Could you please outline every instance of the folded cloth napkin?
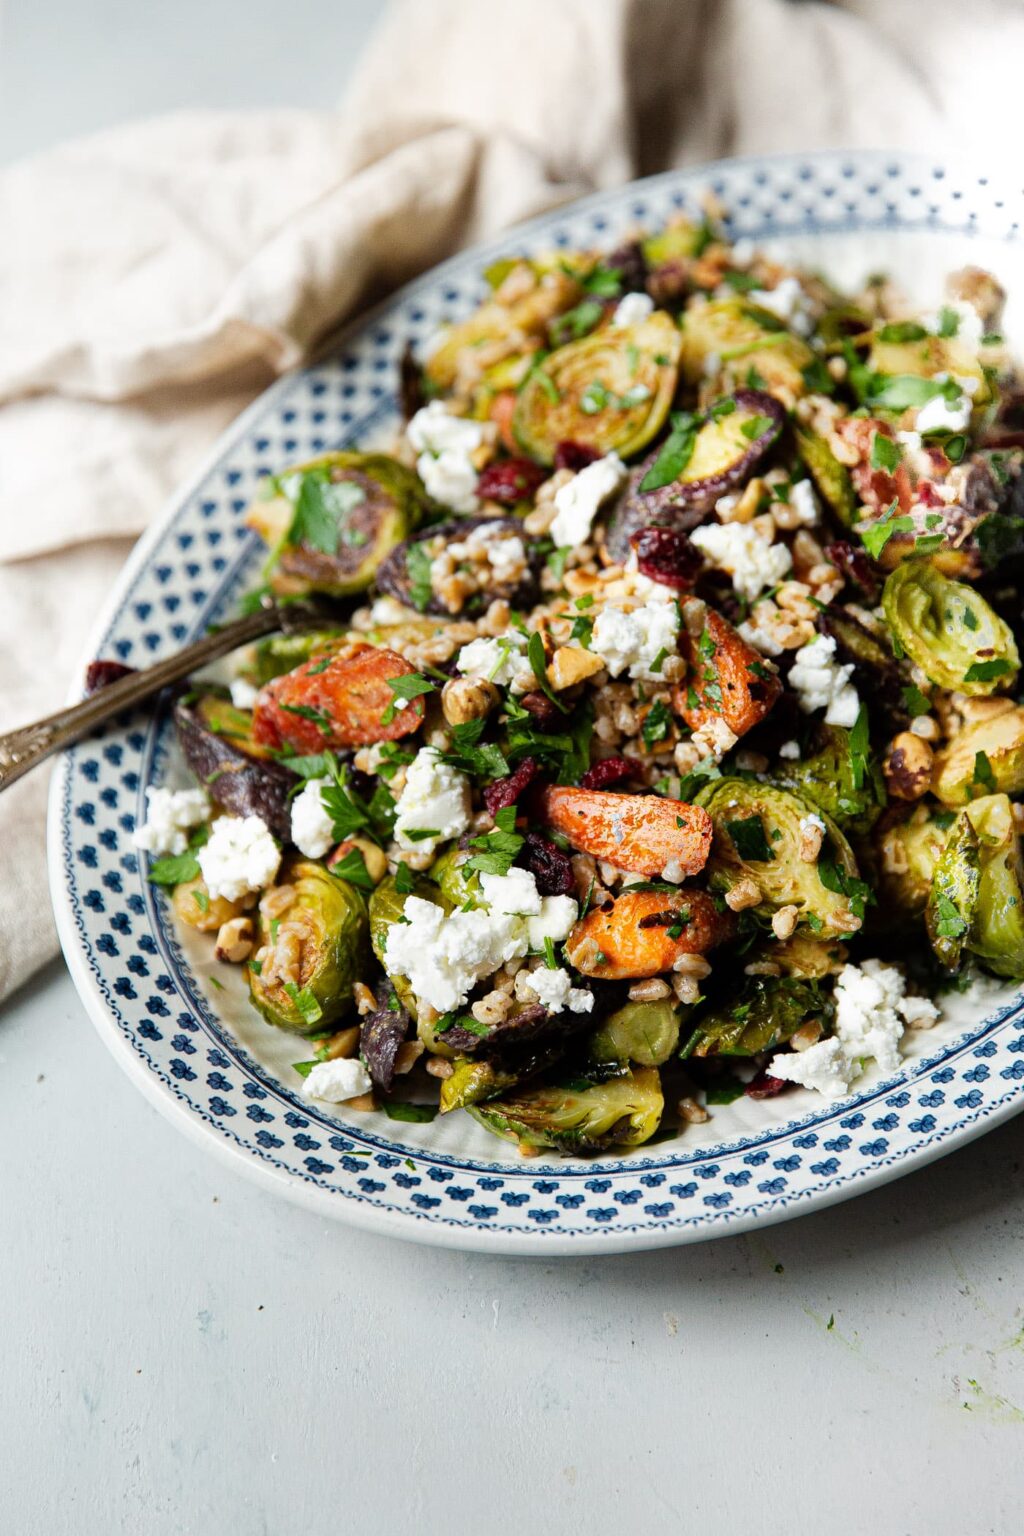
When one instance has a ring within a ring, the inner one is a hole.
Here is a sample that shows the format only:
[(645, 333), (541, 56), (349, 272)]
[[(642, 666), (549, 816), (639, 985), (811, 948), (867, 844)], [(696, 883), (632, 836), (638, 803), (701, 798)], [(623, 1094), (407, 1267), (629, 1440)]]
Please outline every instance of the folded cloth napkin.
[[(987, 168), (1007, 157), (1014, 142), (1017, 65), (1024, 54), (1024, 0), (930, 0), (846, 0), (841, 4), (769, 0), (399, 0), (388, 11), (342, 107), (335, 112), (189, 113), (111, 130), (16, 165), (0, 181), (0, 730), (60, 706), (78, 672), (85, 640), (130, 545), (233, 417), (278, 373), (294, 366), (347, 315), (463, 244), (586, 191), (675, 165), (728, 154), (818, 147), (886, 145), (976, 156)], [(45, 774), (40, 770), (0, 798), (0, 999), (20, 984), (57, 948), (46, 889), (44, 846)]]

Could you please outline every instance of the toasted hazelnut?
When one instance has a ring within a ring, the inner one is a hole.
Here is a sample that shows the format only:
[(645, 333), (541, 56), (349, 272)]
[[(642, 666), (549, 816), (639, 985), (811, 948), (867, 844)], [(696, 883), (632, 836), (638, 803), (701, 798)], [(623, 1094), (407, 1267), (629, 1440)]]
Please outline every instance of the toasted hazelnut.
[(494, 684), (486, 680), (462, 677), (449, 679), (443, 687), (441, 698), (442, 711), (447, 722), (453, 726), (463, 724), (485, 717), (496, 705), (500, 698), (499, 691)]
[(354, 1057), (358, 1049), (360, 1032), (358, 1026), (349, 1026), (333, 1034), (326, 1044), (326, 1059), (330, 1060)]
[(601, 671), (604, 665), (602, 658), (579, 646), (567, 645), (556, 650), (547, 671), (548, 678), (553, 688), (560, 691), (583, 681)]
[(899, 733), (891, 742), (883, 767), (883, 771), (888, 792), (895, 798), (907, 801), (917, 800), (926, 793), (930, 786), (933, 766), (933, 752), (927, 741), (909, 730)]
[(230, 919), (222, 924), (217, 935), (215, 955), (218, 960), (231, 963), (240, 963), (248, 958), (252, 951), (254, 935), (252, 920), (247, 917), (237, 916)]

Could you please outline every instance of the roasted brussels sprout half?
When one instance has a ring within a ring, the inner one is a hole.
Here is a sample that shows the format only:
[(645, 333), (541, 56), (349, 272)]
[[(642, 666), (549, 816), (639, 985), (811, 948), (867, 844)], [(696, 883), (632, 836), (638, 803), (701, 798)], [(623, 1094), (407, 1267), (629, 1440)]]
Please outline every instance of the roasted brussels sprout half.
[(247, 967), (251, 1001), (269, 1023), (302, 1034), (320, 1031), (343, 1015), (351, 1003), (354, 983), (365, 974), (368, 957), (368, 921), (365, 900), (355, 888), (330, 874), (321, 864), (298, 858), (287, 861), (279, 876), (279, 887), (293, 892), (287, 906), (270, 921), (260, 916), (255, 952)]
[(275, 590), (286, 594), (318, 592), (341, 597), (367, 589), (386, 555), (411, 532), (432, 506), (414, 472), (385, 455), (341, 451), (300, 466), (266, 482), (267, 494), (252, 505), (247, 520), (272, 548), (270, 583)]
[(686, 220), (680, 219), (641, 241), (642, 253), (648, 265), (655, 268), (669, 262), (684, 261), (697, 255), (705, 241), (705, 228)]
[(904, 651), (934, 684), (970, 695), (987, 695), (1013, 682), (1020, 667), (1019, 656), (1012, 632), (974, 588), (946, 578), (926, 560), (907, 560), (887, 577), (881, 602), (891, 631)]
[(990, 719), (976, 721), (965, 725), (945, 748), (936, 755), (932, 784), (933, 793), (945, 804), (957, 808), (994, 790), (1013, 795), (1024, 791), (1024, 708), (1008, 704), (1006, 711)]
[(643, 1066), (658, 1067), (670, 1059), (678, 1047), (680, 1028), (680, 1007), (669, 999), (656, 1001), (627, 1003), (608, 1016), (590, 1040), (589, 1049), (594, 1060), (605, 1062), (633, 1062)]
[(961, 815), (970, 821), (978, 837), (980, 880), (977, 903), (966, 946), (987, 969), (1000, 976), (1017, 980), (1024, 978), (1024, 866), (1011, 803), (1006, 795), (993, 795), (972, 804)]
[(651, 441), (663, 425), (676, 389), (681, 334), (665, 312), (657, 311), (635, 326), (608, 327), (553, 351), (530, 373), (520, 391), (514, 417), (514, 433), (523, 450), (544, 465), (552, 465), (559, 442), (577, 442), (603, 454), (614, 452), (625, 458), (637, 454)]
[(469, 900), (479, 901), (480, 896), (480, 885), (478, 872), (465, 869), (472, 852), (453, 847), (435, 861), (431, 868), (430, 877), (440, 889), (453, 909), (463, 906)]
[(819, 1019), (824, 1027), (830, 1025), (835, 1012), (832, 998), (814, 980), (791, 976), (773, 977), (750, 977), (729, 1002), (713, 1007), (700, 1017), (679, 1054), (684, 1058), (717, 1056), (747, 1057), (772, 1050), (789, 1040), (808, 1019)]
[(217, 693), (187, 695), (175, 705), (174, 720), (182, 751), (192, 772), (219, 805), (237, 816), (259, 815), (281, 841), (291, 841), (290, 797), (298, 783), (296, 776), (253, 739), (251, 714), (238, 709)]
[(514, 1087), (519, 1080), (519, 1076), (515, 1071), (503, 1068), (493, 1061), (482, 1059), (456, 1059), (450, 1076), (442, 1080), (440, 1092), (440, 1113), (444, 1114), (496, 1097)]
[(683, 318), (681, 364), (685, 381), (693, 386), (710, 379), (708, 387), (719, 393), (750, 385), (786, 400), (800, 397), (807, 391), (803, 370), (812, 364), (815, 356), (806, 344), (791, 334), (775, 315), (741, 298), (728, 298), (688, 309)]
[(980, 856), (978, 835), (968, 816), (962, 813), (955, 822), (945, 847), (937, 862), (925, 913), (926, 926), (933, 950), (940, 963), (949, 970), (957, 970), (975, 918), (980, 888)]
[(173, 889), (172, 904), (175, 914), (181, 922), (199, 931), (216, 933), (223, 924), (241, 913), (240, 904), (230, 901), (223, 897), (211, 897), (205, 881), (200, 875), (193, 879), (179, 883)]
[(672, 434), (630, 477), (627, 489), (609, 520), (605, 544), (615, 560), (626, 560), (633, 536), (646, 526), (665, 526), (684, 531), (699, 522), (719, 498), (743, 484), (779, 438), (785, 424), (785, 412), (777, 399), (761, 390), (742, 389), (715, 402), (702, 421), (693, 417), (691, 431), (678, 417)]
[(867, 832), (878, 818), (886, 801), (884, 783), (876, 766), (856, 764), (850, 743), (850, 732), (840, 727), (821, 726), (819, 734), (819, 746), (811, 755), (801, 760), (785, 763), (782, 784), (796, 791), (831, 818), (844, 833), (859, 836)]
[[(741, 881), (754, 881), (761, 898), (753, 910), (759, 916), (769, 918), (782, 907), (795, 906), (798, 910), (798, 933), (827, 939), (857, 930), (862, 920), (864, 891), (858, 879), (856, 860), (846, 839), (833, 820), (809, 800), (793, 792), (748, 779), (724, 777), (706, 786), (695, 799), (712, 817), (714, 836), (707, 869), (712, 889), (728, 892)], [(801, 859), (801, 820), (816, 813), (825, 824), (825, 837), (815, 863)]]
[(457, 611), (460, 617), (481, 613), (497, 597), (521, 607), (529, 605), (536, 598), (538, 575), (544, 561), (534, 542), (524, 535), (522, 523), (514, 518), (463, 517), (456, 520), (432, 525), (396, 547), (382, 563), (377, 573), (377, 585), (380, 590), (421, 613), (452, 616), (452, 611), (439, 591), (435, 590), (431, 575), (432, 560), (449, 545), (464, 541), (475, 529), (486, 529), (489, 533), (521, 539), (526, 557), (525, 564), (514, 579), (499, 578), (496, 573), (483, 585), (463, 598)]
[(936, 866), (947, 841), (950, 823), (949, 813), (937, 816), (922, 804), (907, 820), (888, 827), (880, 834), (876, 834), (878, 856), (876, 873), (881, 897), (880, 907), (887, 924), (918, 917), (925, 911)]
[[(510, 303), (491, 301), (479, 307), (467, 320), (449, 327), (425, 363), (425, 374), (431, 385), (443, 391), (452, 389), (468, 369), (474, 383), (479, 380), (480, 366), (471, 367), (484, 348), (507, 365), (537, 351), (546, 341), (547, 326), (558, 314), (577, 302), (582, 292), (578, 278), (565, 268), (577, 266), (571, 255), (558, 265), (550, 265), (541, 260), (525, 261), (513, 257), (491, 264), (489, 280), (496, 289), (515, 269), (522, 269), (524, 293)], [(583, 277), (590, 262), (579, 260), (579, 277)]]
[(924, 402), (918, 394), (908, 393), (904, 380), (929, 380), (942, 373), (948, 378), (969, 378), (977, 382), (971, 403), (978, 413), (991, 402), (991, 392), (983, 369), (976, 354), (957, 338), (927, 335), (911, 340), (888, 339), (892, 325), (882, 325), (874, 334), (867, 360), (867, 368), (871, 376), (867, 402), (873, 411), (899, 418), (907, 408), (915, 408)]
[(797, 446), (802, 460), (819, 493), (844, 528), (851, 528), (856, 521), (858, 504), (849, 472), (838, 460), (824, 437), (808, 428), (798, 426), (795, 430)]
[(658, 1071), (654, 1068), (638, 1067), (595, 1082), (581, 1078), (547, 1086), (530, 1087), (516, 1094), (470, 1106), (469, 1113), (491, 1132), (529, 1147), (552, 1146), (568, 1154), (596, 1152), (611, 1146), (637, 1146), (650, 1139), (659, 1126), (665, 1103)]

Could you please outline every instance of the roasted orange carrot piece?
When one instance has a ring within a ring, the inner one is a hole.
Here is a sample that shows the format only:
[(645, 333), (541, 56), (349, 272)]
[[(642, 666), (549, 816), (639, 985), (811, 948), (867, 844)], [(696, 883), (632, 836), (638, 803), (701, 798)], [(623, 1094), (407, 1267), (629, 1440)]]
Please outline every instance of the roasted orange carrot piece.
[(647, 978), (670, 970), (683, 954), (701, 954), (733, 937), (736, 923), (729, 909), (719, 911), (712, 896), (701, 890), (681, 886), (677, 892), (623, 892), (609, 908), (593, 910), (575, 925), (566, 943), (566, 953), (573, 966), (583, 974), (610, 980)]
[(696, 639), (684, 632), (680, 639), (680, 648), (689, 663), (687, 680), (674, 690), (673, 708), (695, 732), (715, 720), (723, 721), (735, 737), (741, 737), (764, 719), (782, 692), (782, 682), (759, 652), (746, 642), (729, 622), (714, 610), (708, 609), (703, 635)]
[[(403, 657), (392, 651), (361, 644), (345, 647), (333, 655), (315, 657), (292, 671), (269, 681), (259, 693), (253, 711), (253, 736), (260, 744), (279, 749), (287, 745), (300, 754), (311, 754), (330, 749), (355, 747), (407, 736), (420, 726), (425, 708), (422, 697), (405, 704), (396, 700), (388, 681), (415, 671)], [(392, 718), (386, 719), (394, 702), (396, 707)]]
[(574, 848), (609, 862), (621, 870), (659, 878), (667, 868), (673, 881), (699, 873), (709, 856), (712, 833), (712, 821), (702, 808), (671, 799), (568, 787), (548, 787), (538, 797), (539, 814), (548, 825), (565, 836)]
[(490, 417), (497, 425), (499, 438), (508, 452), (515, 456), (521, 455), (522, 451), (513, 431), (513, 422), (518, 398), (516, 390), (505, 390), (495, 395), (490, 407)]

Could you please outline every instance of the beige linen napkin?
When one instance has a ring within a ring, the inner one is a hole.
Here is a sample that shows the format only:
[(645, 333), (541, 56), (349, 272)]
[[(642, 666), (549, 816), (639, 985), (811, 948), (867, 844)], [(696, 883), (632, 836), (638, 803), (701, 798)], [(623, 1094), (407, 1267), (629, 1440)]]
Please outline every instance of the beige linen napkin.
[[(338, 112), (190, 113), (113, 130), (21, 163), (0, 179), (0, 730), (62, 704), (83, 655), (84, 642), (131, 543), (241, 408), (280, 371), (292, 367), (345, 316), (459, 246), (579, 193), (669, 166), (730, 153), (888, 144), (943, 154), (977, 151), (979, 166), (999, 164), (1015, 144), (1016, 77), (1024, 50), (1024, 12), (1020, 1), (852, 0), (836, 5), (757, 0), (399, 0), (389, 12)], [(44, 872), (44, 771), (0, 798), (0, 999), (56, 950)], [(292, 46), (330, 47), (330, 37), (308, 37)]]

